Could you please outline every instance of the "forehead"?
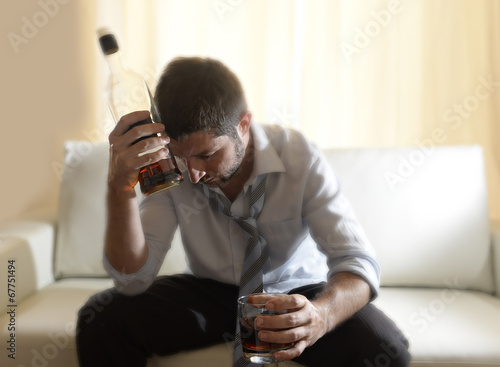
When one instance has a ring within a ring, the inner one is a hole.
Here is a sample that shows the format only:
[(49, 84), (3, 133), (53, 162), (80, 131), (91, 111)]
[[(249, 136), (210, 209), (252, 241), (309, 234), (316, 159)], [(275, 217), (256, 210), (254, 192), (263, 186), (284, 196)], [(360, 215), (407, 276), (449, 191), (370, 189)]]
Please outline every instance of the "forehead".
[(222, 148), (230, 141), (229, 137), (225, 135), (217, 137), (208, 132), (198, 131), (191, 134), (185, 139), (180, 142), (173, 139), (172, 138), (169, 144), (173, 154), (186, 158), (192, 156), (200, 155), (213, 152)]

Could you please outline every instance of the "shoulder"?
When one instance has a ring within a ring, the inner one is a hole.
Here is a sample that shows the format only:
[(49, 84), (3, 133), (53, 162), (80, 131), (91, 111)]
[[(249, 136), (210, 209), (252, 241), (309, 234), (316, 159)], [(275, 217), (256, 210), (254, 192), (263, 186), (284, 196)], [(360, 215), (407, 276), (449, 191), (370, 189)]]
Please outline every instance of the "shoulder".
[(319, 158), (321, 154), (319, 149), (315, 144), (311, 142), (300, 132), (292, 128), (285, 127), (278, 125), (259, 125), (269, 142), (285, 165), (287, 165), (287, 163), (298, 164), (299, 162), (311, 164)]

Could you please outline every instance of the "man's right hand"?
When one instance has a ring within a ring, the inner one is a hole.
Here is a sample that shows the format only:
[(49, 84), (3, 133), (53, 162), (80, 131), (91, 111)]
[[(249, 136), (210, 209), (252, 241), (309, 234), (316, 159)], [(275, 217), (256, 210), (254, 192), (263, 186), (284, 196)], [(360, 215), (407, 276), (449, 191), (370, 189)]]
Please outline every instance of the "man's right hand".
[(165, 135), (158, 137), (153, 137), (142, 140), (134, 144), (139, 138), (164, 132), (164, 125), (160, 123), (154, 123), (135, 126), (129, 132), (129, 127), (133, 124), (148, 118), (150, 115), (149, 111), (136, 111), (123, 116), (118, 122), (109, 136), (110, 150), (110, 154), (108, 180), (108, 187), (116, 192), (134, 192), (134, 187), (137, 183), (140, 169), (146, 165), (154, 163), (167, 156), (168, 152), (167, 148), (160, 149), (152, 153), (148, 153), (140, 156), (140, 154), (159, 146), (164, 146), (169, 143), (169, 138)]

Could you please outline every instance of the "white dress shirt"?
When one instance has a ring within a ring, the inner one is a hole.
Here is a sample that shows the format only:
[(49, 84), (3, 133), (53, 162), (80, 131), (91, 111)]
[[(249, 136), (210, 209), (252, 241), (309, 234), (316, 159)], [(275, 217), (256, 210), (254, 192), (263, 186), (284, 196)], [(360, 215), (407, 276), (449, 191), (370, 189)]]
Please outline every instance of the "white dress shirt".
[[(214, 189), (230, 207), (233, 215), (248, 216), (248, 187), (254, 183), (258, 175), (267, 174), (267, 180), (264, 207), (258, 219), (258, 229), (269, 245), (270, 260), (264, 269), (264, 292), (286, 292), (296, 287), (325, 281), (337, 272), (352, 272), (364, 278), (370, 285), (374, 299), (378, 292), (380, 271), (371, 246), (340, 190), (338, 181), (318, 148), (309, 142), (298, 132), (278, 126), (251, 124), (251, 130), (254, 140), (254, 167), (252, 173), (238, 197), (231, 203), (219, 189)], [(190, 273), (201, 278), (210, 278), (220, 282), (238, 285), (241, 273), (248, 236), (235, 221), (212, 209), (201, 184), (192, 184), (187, 178), (180, 186), (145, 198), (140, 205), (141, 220), (149, 251), (147, 262), (136, 274), (123, 274), (113, 268), (105, 256), (103, 260), (105, 268), (113, 279), (118, 290), (128, 295), (137, 294), (147, 289), (157, 275), (177, 227), (180, 231)]]

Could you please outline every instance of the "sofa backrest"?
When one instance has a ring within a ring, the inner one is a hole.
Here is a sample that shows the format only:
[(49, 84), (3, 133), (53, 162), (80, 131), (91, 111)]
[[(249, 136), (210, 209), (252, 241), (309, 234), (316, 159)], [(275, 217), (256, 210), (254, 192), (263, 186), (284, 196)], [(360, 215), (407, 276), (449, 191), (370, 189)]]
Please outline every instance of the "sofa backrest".
[[(105, 201), (109, 154), (109, 147), (107, 143), (93, 143), (82, 141), (67, 141), (64, 148), (64, 161), (59, 195), (58, 212), (58, 228), (55, 248), (54, 271), (55, 278), (86, 277), (108, 277), (102, 265), (103, 243), (106, 218)], [(183, 272), (186, 267), (185, 258), (179, 233), (174, 236), (172, 248), (167, 255), (161, 270), (161, 274), (170, 274)], [(141, 191), (137, 188), (138, 202), (142, 197)]]
[(324, 153), (340, 180), (342, 189), (352, 206), (374, 247), (381, 267), (381, 283), (386, 286), (419, 286), (469, 288), (492, 292), (494, 288), (486, 185), (482, 149), (476, 145), (455, 147), (430, 147), (328, 150)]
[[(493, 285), (490, 252), (487, 199), (481, 149), (477, 147), (440, 147), (427, 151), (415, 148), (406, 148), (327, 150), (324, 153), (340, 180), (342, 189), (348, 198), (374, 246), (382, 269), (382, 284), (389, 286), (444, 286), (492, 291)], [(100, 277), (107, 276), (101, 264), (105, 221), (105, 197), (108, 157), (108, 145), (104, 143), (74, 142), (65, 143), (65, 159), (59, 196), (58, 227), (55, 256), (55, 276), (59, 278), (68, 277)], [(160, 273), (167, 274), (183, 271), (186, 266), (180, 236), (176, 234), (172, 248), (167, 255)]]

